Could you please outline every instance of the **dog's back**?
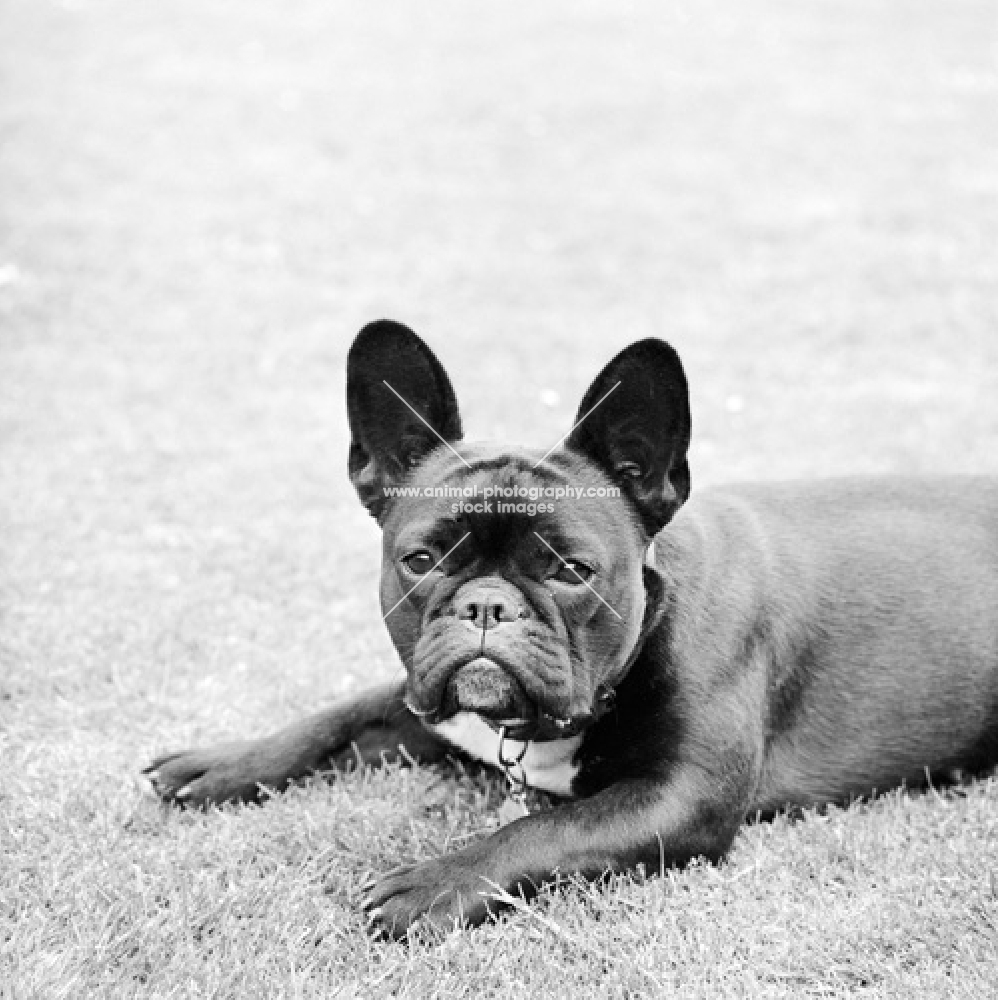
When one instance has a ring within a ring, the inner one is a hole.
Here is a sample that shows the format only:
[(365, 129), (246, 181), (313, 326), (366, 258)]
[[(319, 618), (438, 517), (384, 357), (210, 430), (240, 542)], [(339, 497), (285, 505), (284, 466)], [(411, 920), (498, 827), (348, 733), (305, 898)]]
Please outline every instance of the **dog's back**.
[[(704, 627), (718, 631), (717, 649), (740, 649), (742, 662), (719, 668), (737, 685), (739, 670), (767, 679), (768, 692), (746, 687), (745, 699), (757, 701), (766, 714), (764, 762), (753, 807), (766, 812), (788, 802), (817, 803), (924, 780), (926, 771), (980, 770), (998, 762), (998, 480), (973, 477), (854, 479), (725, 487), (699, 491), (658, 539), (658, 564), (672, 586), (679, 621), (688, 627), (671, 630), (678, 644)], [(704, 655), (702, 636), (694, 650), (675, 649), (678, 669), (696, 669), (695, 657)]]

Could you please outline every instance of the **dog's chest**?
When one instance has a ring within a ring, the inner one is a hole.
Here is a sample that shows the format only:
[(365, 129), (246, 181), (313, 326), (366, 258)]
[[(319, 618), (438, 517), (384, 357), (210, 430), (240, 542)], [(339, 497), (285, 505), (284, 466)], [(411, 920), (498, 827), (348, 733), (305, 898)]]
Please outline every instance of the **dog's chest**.
[[(529, 744), (521, 762), (526, 782), (530, 787), (564, 797), (572, 797), (572, 782), (579, 769), (574, 759), (583, 737), (579, 734), (567, 739), (533, 743)], [(462, 712), (444, 722), (428, 727), (448, 743), (480, 761), (499, 767), (499, 736), (478, 715)], [(522, 751), (523, 743), (507, 739), (504, 752), (508, 759), (516, 759)]]

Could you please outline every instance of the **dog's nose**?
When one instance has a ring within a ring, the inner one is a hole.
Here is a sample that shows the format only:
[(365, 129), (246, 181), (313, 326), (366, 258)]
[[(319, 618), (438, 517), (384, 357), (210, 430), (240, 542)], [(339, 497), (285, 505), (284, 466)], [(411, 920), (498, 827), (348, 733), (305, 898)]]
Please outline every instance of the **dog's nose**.
[(502, 623), (515, 621), (519, 616), (519, 609), (514, 601), (500, 592), (478, 595), (472, 599), (465, 600), (461, 605), (458, 612), (458, 618), (469, 623), (474, 627), (485, 630), (497, 628)]

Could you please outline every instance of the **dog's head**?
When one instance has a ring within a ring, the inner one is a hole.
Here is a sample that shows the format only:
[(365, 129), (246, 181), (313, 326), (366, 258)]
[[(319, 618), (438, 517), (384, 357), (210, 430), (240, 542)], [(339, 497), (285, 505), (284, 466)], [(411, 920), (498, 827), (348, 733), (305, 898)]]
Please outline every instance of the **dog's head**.
[(427, 346), (408, 327), (382, 320), (362, 329), (347, 358), (347, 397), (351, 436), (349, 474), (362, 501), (384, 529), (381, 610), (408, 674), (406, 701), (413, 712), (437, 723), (460, 711), (472, 711), (516, 738), (548, 739), (578, 731), (602, 711), (661, 610), (662, 580), (643, 558), (652, 539), (687, 498), (691, 482), (686, 458), (690, 429), (687, 385), (679, 358), (668, 344), (651, 338), (631, 345), (607, 365), (584, 396), (574, 425), (561, 447), (551, 453), (487, 444), (464, 444), (456, 397), (445, 371)]

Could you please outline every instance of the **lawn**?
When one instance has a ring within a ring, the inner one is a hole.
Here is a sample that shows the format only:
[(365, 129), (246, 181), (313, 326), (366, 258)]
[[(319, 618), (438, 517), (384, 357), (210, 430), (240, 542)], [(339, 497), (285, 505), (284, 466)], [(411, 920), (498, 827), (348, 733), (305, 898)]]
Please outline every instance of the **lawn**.
[(512, 4), (350, 2), (5, 0), (0, 14), (0, 997), (688, 997), (983, 997), (998, 994), (998, 779), (745, 826), (725, 865), (561, 887), (488, 927), (401, 946), (370, 941), (358, 905), (365, 876), (479, 835), (496, 823), (501, 784), (464, 765), (355, 774), (298, 786), (263, 806), (185, 813), (158, 805), (137, 777), (152, 755), (198, 742), (265, 732), (399, 668), (376, 605), (379, 534), (347, 484), (344, 358), (354, 332), (369, 319), (391, 315), (423, 333), (452, 375), (470, 435), (550, 445), (563, 433), (596, 370), (631, 339), (663, 335), (683, 354), (693, 391), (693, 483), (891, 471), (998, 471), (998, 25), (991, 0), (704, 0)]

